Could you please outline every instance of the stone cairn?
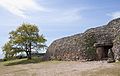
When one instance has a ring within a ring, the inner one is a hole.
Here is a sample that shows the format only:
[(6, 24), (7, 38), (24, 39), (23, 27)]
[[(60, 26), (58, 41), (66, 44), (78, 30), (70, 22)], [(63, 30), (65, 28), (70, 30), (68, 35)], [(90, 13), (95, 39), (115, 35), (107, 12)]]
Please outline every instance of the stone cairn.
[[(102, 42), (106, 44), (108, 43), (112, 43), (113, 46), (111, 48), (114, 55), (114, 59), (116, 60), (120, 60), (120, 37), (119, 39), (120, 35), (120, 18), (116, 18), (118, 19), (115, 19), (111, 21), (107, 24), (103, 26), (98, 27), (89, 29), (87, 30), (83, 33), (77, 34), (72, 36), (64, 37), (65, 38), (58, 39), (54, 41), (53, 42), (48, 48), (46, 53), (44, 57), (45, 60), (57, 60), (74, 61), (78, 60), (81, 61), (85, 61), (96, 60), (98, 59), (96, 51), (96, 49), (93, 45), (96, 43)], [(100, 60), (103, 57), (99, 57)], [(107, 48), (106, 46), (105, 49)], [(101, 49), (102, 51), (102, 48)], [(99, 55), (99, 52), (98, 53)]]

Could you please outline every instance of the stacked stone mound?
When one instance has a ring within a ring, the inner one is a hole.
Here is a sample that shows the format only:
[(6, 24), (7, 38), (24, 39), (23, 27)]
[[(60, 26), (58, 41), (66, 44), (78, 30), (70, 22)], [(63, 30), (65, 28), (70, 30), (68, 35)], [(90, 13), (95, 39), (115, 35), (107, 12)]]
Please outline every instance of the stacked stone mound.
[(63, 60), (67, 60), (67, 61), (71, 60), (75, 61), (73, 60), (95, 60), (97, 56), (96, 55), (95, 47), (93, 46), (95, 43), (108, 44), (108, 45), (112, 43), (113, 45), (112, 49), (114, 53), (115, 57), (115, 59), (119, 60), (120, 58), (120, 18), (116, 18), (118, 19), (115, 19), (111, 21), (106, 25), (94, 28), (89, 29), (83, 33), (78, 34), (71, 36), (66, 37), (56, 40), (48, 47), (45, 57), (45, 59), (50, 60), (50, 59)]

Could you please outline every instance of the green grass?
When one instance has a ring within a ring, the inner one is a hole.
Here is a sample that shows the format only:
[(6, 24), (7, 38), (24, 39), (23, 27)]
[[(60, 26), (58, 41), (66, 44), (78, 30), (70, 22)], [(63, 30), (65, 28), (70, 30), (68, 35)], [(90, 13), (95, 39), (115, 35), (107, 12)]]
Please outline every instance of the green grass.
[(15, 65), (24, 64), (35, 63), (39, 63), (43, 61), (39, 58), (35, 57), (30, 60), (27, 60), (27, 58), (21, 59), (12, 60), (8, 61), (4, 61), (3, 64), (6, 66), (10, 66)]
[(27, 60), (27, 58), (21, 59), (12, 60), (0, 62), (2, 66), (3, 65), (6, 66), (10, 66), (22, 64), (26, 64), (35, 63), (39, 63), (50, 64), (50, 63), (54, 64), (58, 64), (63, 61), (44, 61), (41, 59), (37, 57), (33, 57), (31, 60)]

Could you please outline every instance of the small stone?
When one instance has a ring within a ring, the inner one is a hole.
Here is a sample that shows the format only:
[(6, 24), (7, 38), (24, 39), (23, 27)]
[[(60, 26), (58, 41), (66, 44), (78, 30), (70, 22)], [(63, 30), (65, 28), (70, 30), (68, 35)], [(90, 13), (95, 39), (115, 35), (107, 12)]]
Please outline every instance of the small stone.
[(107, 60), (107, 63), (111, 63), (115, 62), (115, 60), (110, 58)]

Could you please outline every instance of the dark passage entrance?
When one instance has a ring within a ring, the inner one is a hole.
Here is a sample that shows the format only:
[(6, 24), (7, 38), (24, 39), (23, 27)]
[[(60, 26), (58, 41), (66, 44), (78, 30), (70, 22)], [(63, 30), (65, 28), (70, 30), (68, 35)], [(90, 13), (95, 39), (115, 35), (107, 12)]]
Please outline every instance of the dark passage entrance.
[(111, 44), (107, 44), (103, 43), (105, 44), (99, 44), (97, 43), (94, 45), (96, 48), (97, 60), (107, 60), (108, 58), (108, 54), (109, 48), (110, 50), (113, 46), (112, 42)]
[(112, 45), (107, 46), (109, 45), (105, 46), (103, 46), (104, 50), (103, 51), (102, 57), (103, 61), (104, 59), (108, 59), (108, 50), (112, 48)]

